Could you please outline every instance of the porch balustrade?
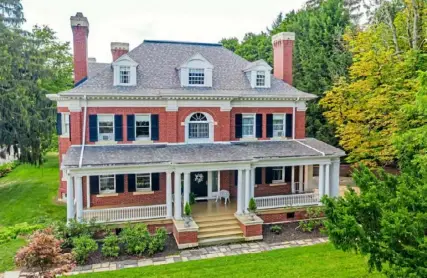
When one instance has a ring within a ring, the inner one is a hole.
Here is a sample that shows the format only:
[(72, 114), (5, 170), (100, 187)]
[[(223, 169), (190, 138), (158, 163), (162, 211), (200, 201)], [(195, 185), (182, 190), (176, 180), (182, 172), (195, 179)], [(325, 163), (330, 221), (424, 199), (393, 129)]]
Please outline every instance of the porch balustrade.
[(319, 202), (319, 193), (306, 193), (304, 194), (281, 195), (262, 197), (256, 197), (255, 199), (257, 206), (259, 210), (265, 209), (280, 208), (285, 207), (298, 206), (317, 205)]
[(161, 205), (145, 206), (131, 207), (115, 208), (99, 209), (83, 210), (83, 218), (88, 221), (95, 218), (98, 223), (127, 221), (148, 219), (165, 218), (167, 214), (167, 207), (165, 203)]

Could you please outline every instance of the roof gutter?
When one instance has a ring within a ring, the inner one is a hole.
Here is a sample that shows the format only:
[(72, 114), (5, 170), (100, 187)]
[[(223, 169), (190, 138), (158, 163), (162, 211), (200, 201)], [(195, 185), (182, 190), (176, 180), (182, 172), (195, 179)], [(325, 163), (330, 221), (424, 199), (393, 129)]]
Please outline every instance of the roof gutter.
[(84, 153), (85, 145), (86, 131), (87, 113), (87, 97), (85, 93), (84, 98), (85, 102), (84, 106), (84, 110), (83, 127), (83, 131), (81, 152), (79, 162), (79, 168), (83, 167), (82, 166), (83, 157)]
[(295, 139), (296, 127), (296, 109), (297, 103), (300, 99), (300, 98), (299, 96), (296, 100), (295, 102), (294, 100), (293, 110), (292, 125), (293, 125), (292, 134), (292, 139), (296, 140)]

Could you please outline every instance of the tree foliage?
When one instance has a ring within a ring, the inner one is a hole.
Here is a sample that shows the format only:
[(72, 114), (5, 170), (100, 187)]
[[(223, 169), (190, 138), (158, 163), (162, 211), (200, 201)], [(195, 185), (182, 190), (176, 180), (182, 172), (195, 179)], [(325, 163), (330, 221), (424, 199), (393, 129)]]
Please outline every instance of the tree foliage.
[[(56, 37), (54, 31), (47, 27), (41, 27), (35, 26), (30, 33), (16, 28), (22, 20), (22, 7), (19, 1), (7, 0), (0, 0), (0, 10), (8, 6), (6, 16), (0, 17), (0, 64), (0, 149), (6, 148), (9, 152), (13, 148), (15, 154), (19, 153), (19, 159), (24, 162), (38, 164), (42, 163), (42, 157), (45, 150), (49, 147), (54, 129), (54, 116), (55, 110), (53, 104), (44, 96), (49, 93), (56, 93), (72, 86), (72, 60), (69, 51), (69, 44), (59, 42)], [(10, 25), (14, 25), (13, 29)]]

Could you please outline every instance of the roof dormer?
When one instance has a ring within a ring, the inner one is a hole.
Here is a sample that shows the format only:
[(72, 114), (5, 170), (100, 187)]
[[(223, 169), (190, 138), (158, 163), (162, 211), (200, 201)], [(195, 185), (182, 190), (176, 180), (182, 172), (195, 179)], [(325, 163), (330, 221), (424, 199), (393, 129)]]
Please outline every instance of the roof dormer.
[(138, 65), (138, 63), (137, 63), (126, 54), (125, 54), (112, 63), (112, 65), (114, 73), (114, 86), (136, 86), (137, 82), (137, 76), (136, 69)]
[(212, 87), (212, 75), (213, 65), (208, 61), (200, 54), (196, 54), (193, 56), (180, 66), (178, 67), (180, 78), (182, 88), (183, 87)]
[(267, 63), (263, 60), (258, 60), (256, 61), (248, 64), (243, 70), (245, 73), (247, 77), (250, 82), (252, 88), (270, 88), (271, 86), (271, 73), (272, 67)]

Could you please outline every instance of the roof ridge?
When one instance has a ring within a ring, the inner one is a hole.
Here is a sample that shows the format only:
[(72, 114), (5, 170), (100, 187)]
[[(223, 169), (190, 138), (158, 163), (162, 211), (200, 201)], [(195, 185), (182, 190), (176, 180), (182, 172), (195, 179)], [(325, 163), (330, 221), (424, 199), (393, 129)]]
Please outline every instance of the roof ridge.
[(224, 46), (220, 43), (212, 43), (198, 42), (182, 41), (164, 40), (144, 40), (143, 43), (155, 43), (174, 44), (178, 44), (191, 45), (204, 46), (208, 46), (220, 47)]

